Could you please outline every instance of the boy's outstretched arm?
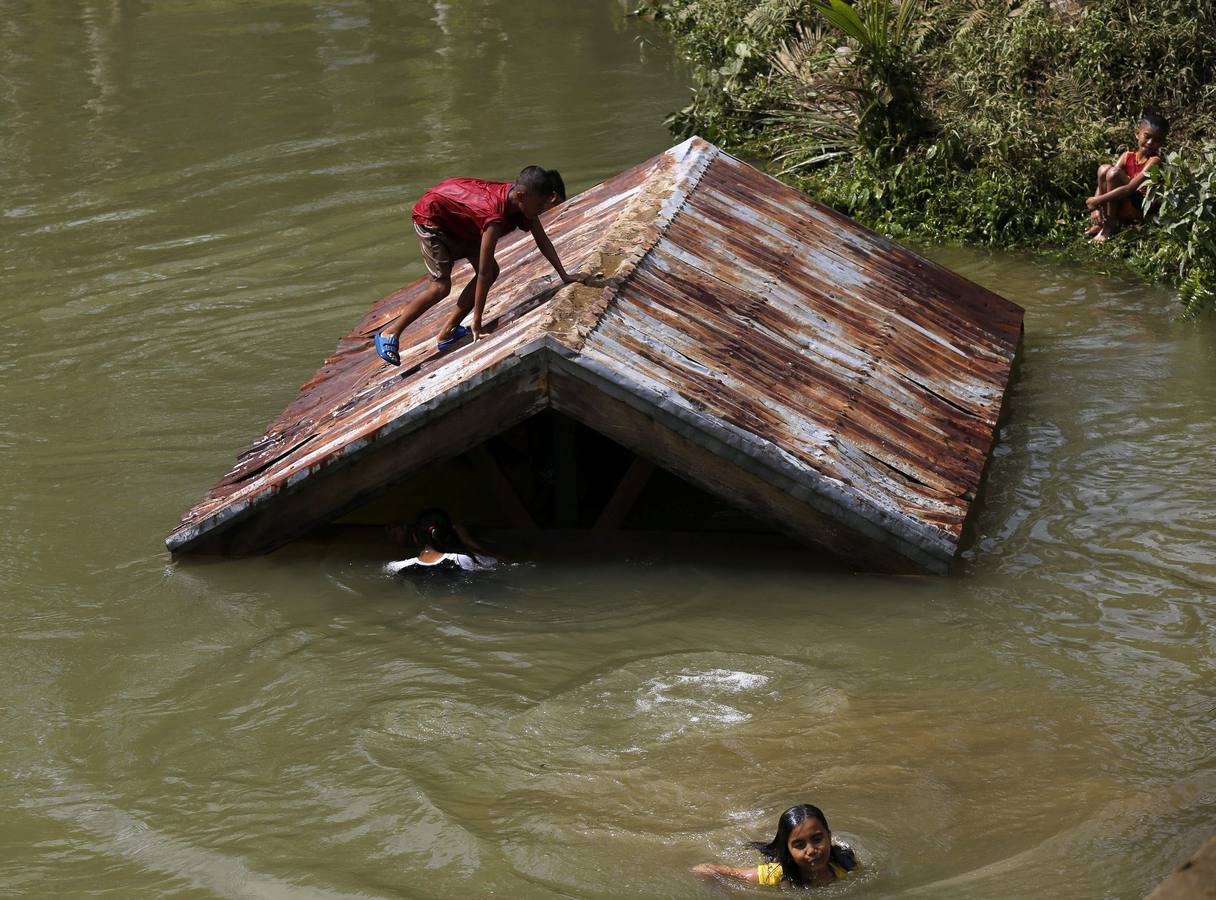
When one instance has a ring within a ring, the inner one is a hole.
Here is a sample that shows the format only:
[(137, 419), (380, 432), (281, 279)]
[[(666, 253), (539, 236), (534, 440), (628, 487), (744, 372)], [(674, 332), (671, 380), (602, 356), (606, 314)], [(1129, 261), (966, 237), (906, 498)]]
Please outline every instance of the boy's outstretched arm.
[(474, 297), (472, 326), (473, 340), (478, 341), (481, 336), (483, 311), (489, 290), (499, 274), (499, 269), (495, 256), (496, 244), (502, 232), (502, 226), (492, 222), (483, 232), (479, 254)]
[(558, 274), (564, 284), (568, 284), (582, 281), (579, 277), (570, 275), (566, 272), (541, 223), (539, 216), (532, 221), (531, 232), (538, 247), (543, 255), (550, 263)]

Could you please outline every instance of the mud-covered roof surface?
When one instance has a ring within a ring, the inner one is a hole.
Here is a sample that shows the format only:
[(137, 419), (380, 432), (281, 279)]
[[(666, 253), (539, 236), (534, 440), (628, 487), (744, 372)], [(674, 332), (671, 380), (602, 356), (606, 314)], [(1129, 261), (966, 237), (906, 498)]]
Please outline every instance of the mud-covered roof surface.
[[(989, 452), (1021, 331), (1021, 308), (841, 216), (696, 137), (569, 200), (545, 216), (545, 227), (568, 270), (602, 275), (592, 286), (562, 286), (528, 234), (516, 231), (499, 244), (500, 274), (484, 312), (490, 337), (439, 355), (433, 338), (452, 301), (443, 302), (402, 334), (401, 368), (388, 367), (371, 350), (371, 337), (426, 285), (420, 280), (380, 300), (234, 467), (184, 518), (167, 542), (175, 550), (344, 457), (362, 451), (417, 410), (459, 401), (461, 391), (532, 353), (549, 351), (685, 416), (726, 430), (740, 451), (758, 453), (834, 495), (872, 520), (954, 553)], [(472, 274), (463, 262), (453, 274), (453, 296)]]

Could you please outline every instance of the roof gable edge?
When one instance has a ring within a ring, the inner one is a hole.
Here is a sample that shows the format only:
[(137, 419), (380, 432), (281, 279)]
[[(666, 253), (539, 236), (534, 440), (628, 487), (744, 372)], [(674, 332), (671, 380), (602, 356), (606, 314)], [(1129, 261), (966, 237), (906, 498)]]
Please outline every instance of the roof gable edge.
[(228, 497), (221, 507), (191, 522), (188, 515), (165, 539), (165, 546), (173, 553), (181, 552), (202, 539), (237, 526), (240, 522), (280, 496), (293, 492), (320, 472), (334, 470), (353, 462), (380, 446), (402, 439), (467, 403), (470, 398), (514, 379), (524, 378), (535, 369), (540, 373), (544, 403), (548, 403), (547, 375), (549, 339), (543, 335), (520, 347), (494, 365), (472, 375), (422, 404), (413, 406), (376, 428), (349, 440), (333, 435), (328, 442), (316, 445), (294, 462), (286, 478), (270, 484), (254, 481), (244, 497), (240, 489)]

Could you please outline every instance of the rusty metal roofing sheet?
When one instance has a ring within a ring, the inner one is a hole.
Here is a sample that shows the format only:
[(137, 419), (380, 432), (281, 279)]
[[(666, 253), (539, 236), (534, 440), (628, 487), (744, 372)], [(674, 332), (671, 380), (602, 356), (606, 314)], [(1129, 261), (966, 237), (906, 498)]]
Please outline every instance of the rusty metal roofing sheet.
[(861, 227), (723, 153), (712, 160), (676, 218), (637, 269), (583, 348), (583, 354), (643, 384), (657, 385), (671, 397), (775, 446), (811, 476), (831, 481), (879, 510), (901, 517), (926, 540), (941, 539), (956, 546), (988, 454), (1021, 328), (1021, 308)]
[[(167, 545), (178, 551), (327, 467), (362, 452), (424, 411), (455, 403), (480, 383), (505, 374), (528, 353), (551, 352), (640, 394), (662, 398), (664, 409), (708, 430), (728, 430), (732, 447), (773, 461), (829, 506), (952, 557), (983, 470), (1021, 331), (1022, 309), (879, 236), (695, 138), (572, 199), (546, 217), (545, 226), (568, 270), (603, 273), (595, 287), (562, 287), (528, 235), (519, 231), (499, 244), (500, 275), (486, 308), (491, 337), (440, 357), (433, 344), (444, 303), (403, 333), (401, 368), (386, 367), (370, 349), (370, 337), (423, 288), (422, 280), (378, 302), (277, 420), (171, 534)], [(454, 295), (472, 273), (464, 265), (454, 278)]]

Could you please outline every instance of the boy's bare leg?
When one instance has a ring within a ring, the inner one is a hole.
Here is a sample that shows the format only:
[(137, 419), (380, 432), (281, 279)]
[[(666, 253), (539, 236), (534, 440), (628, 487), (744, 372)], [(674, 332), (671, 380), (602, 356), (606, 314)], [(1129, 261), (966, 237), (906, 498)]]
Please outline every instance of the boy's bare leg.
[(457, 300), (456, 307), (438, 332), (437, 340), (441, 341), (448, 337), (451, 333), (469, 312), (473, 310), (477, 276), (474, 276), (463, 289)]
[(381, 330), (382, 334), (394, 338), (398, 338), (403, 330), (419, 317), (450, 293), (451, 287), (450, 277), (443, 279), (432, 279), (421, 294), (410, 303), (398, 318)]
[[(1104, 212), (1099, 208), (1092, 211), (1090, 217), (1092, 224), (1085, 231), (1085, 237), (1092, 237), (1100, 232), (1104, 223)], [(1106, 178), (1109, 170), (1114, 167), (1110, 164), (1101, 164), (1097, 170), (1097, 186), (1093, 196), (1098, 196), (1105, 191)]]
[[(1123, 200), (1112, 200), (1102, 205), (1103, 223), (1102, 229), (1093, 238), (1094, 242), (1102, 243), (1115, 234), (1122, 223), (1119, 208)], [(1124, 170), (1117, 166), (1109, 166), (1106, 170), (1102, 194), (1127, 184), (1129, 180)]]

